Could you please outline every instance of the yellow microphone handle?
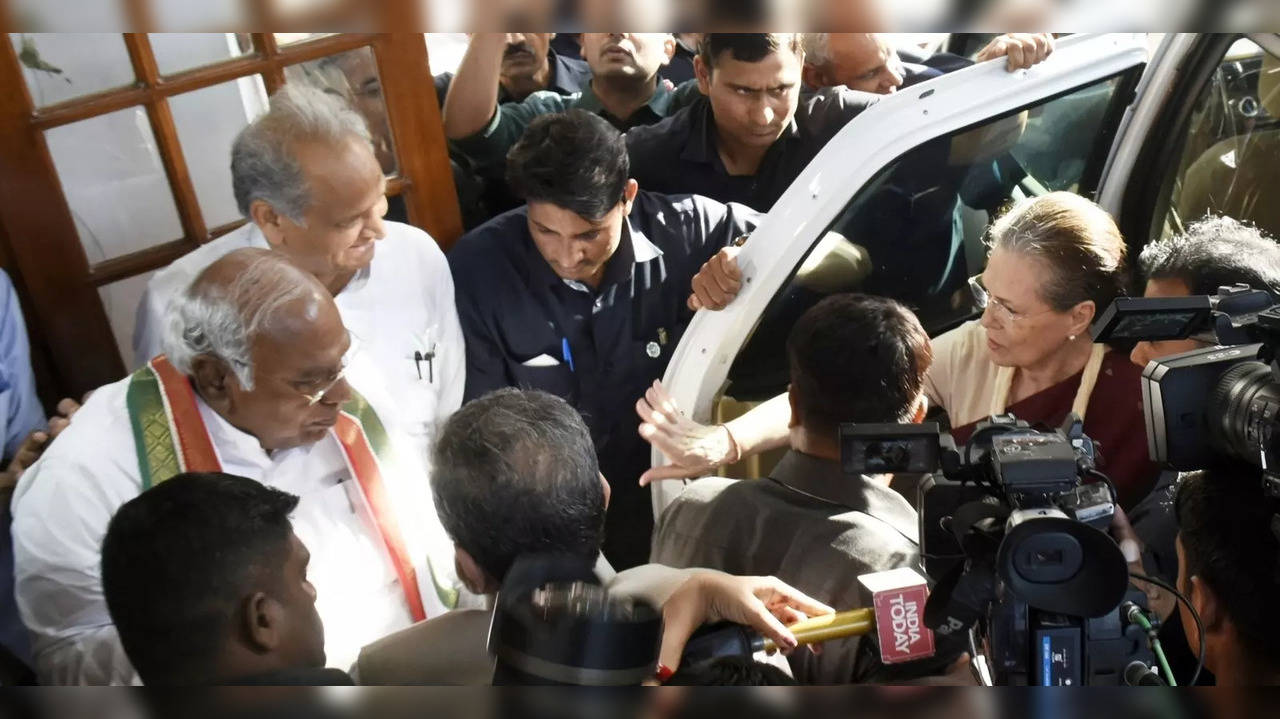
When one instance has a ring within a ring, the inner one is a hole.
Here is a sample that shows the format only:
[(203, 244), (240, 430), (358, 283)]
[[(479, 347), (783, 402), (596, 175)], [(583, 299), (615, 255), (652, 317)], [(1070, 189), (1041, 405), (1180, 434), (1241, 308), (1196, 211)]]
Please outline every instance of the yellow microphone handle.
[[(824, 642), (828, 640), (869, 634), (875, 630), (874, 610), (869, 607), (844, 611), (829, 615), (816, 616), (796, 623), (788, 627), (800, 645)], [(773, 641), (766, 637), (764, 641), (765, 651), (772, 652), (778, 648)]]

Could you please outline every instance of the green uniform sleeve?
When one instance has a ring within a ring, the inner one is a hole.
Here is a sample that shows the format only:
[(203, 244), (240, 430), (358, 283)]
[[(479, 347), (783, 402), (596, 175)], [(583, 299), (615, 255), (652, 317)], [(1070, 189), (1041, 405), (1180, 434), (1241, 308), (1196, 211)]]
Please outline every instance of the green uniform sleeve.
[(532, 94), (520, 103), (507, 103), (499, 105), (487, 126), (469, 137), (451, 141), (451, 148), (467, 157), (482, 176), (502, 176), (507, 152), (517, 142), (533, 119), (540, 115), (565, 111), (578, 96), (574, 95), (566, 97), (550, 91), (540, 91)]

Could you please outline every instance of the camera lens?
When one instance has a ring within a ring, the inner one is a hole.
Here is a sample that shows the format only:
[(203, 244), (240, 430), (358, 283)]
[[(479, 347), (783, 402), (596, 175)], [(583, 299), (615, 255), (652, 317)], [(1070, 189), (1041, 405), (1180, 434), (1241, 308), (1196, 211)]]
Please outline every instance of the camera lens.
[(1232, 367), (1223, 374), (1210, 397), (1206, 411), (1211, 445), (1220, 452), (1257, 464), (1261, 461), (1261, 452), (1266, 437), (1265, 433), (1280, 405), (1280, 384), (1275, 383), (1269, 366), (1260, 362), (1245, 362)]

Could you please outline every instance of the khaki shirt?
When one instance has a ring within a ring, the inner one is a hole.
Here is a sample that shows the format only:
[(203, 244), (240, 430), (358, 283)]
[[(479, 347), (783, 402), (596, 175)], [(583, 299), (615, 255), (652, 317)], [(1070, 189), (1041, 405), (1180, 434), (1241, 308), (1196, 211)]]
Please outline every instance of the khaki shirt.
[[(712, 568), (738, 575), (773, 575), (840, 611), (870, 605), (871, 598), (858, 581), (858, 575), (906, 566), (919, 567), (917, 514), (903, 497), (882, 483), (867, 478), (846, 476), (838, 463), (791, 451), (780, 461), (769, 479), (745, 480), (705, 478), (692, 483), (662, 514), (653, 539), (651, 561), (671, 566)], [(792, 670), (801, 683), (838, 684), (868, 679), (879, 669), (878, 656), (870, 644), (860, 652), (858, 638), (825, 642), (821, 656), (800, 650), (791, 655)]]

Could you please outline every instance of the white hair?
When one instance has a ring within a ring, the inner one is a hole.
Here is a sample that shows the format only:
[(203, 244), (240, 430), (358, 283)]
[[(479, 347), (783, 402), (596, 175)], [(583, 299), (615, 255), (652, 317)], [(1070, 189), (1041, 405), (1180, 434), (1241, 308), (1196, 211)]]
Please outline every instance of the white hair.
[(817, 67), (821, 67), (831, 61), (830, 52), (829, 33), (802, 33), (801, 38), (802, 47), (805, 53), (805, 63)]
[[(317, 297), (313, 282), (301, 281), (308, 277), (278, 253), (262, 250), (238, 250), (218, 261), (225, 261), (233, 255), (254, 254), (228, 284), (206, 279), (207, 269), (167, 306), (161, 346), (170, 361), (182, 374), (191, 375), (194, 358), (200, 355), (211, 355), (228, 363), (244, 390), (252, 390), (254, 385), (252, 350), (255, 337), (270, 330), (288, 305), (296, 301)], [(314, 315), (315, 307), (308, 307), (308, 313)]]
[(316, 140), (337, 143), (353, 135), (374, 146), (364, 118), (335, 94), (295, 82), (286, 84), (271, 97), (269, 110), (257, 118), (240, 132), (232, 146), (231, 169), (234, 195), (240, 212), (248, 218), (250, 205), (256, 200), (266, 201), (279, 213), (300, 224), (311, 200), (306, 182), (294, 152), (298, 140)]

